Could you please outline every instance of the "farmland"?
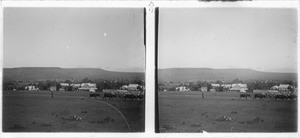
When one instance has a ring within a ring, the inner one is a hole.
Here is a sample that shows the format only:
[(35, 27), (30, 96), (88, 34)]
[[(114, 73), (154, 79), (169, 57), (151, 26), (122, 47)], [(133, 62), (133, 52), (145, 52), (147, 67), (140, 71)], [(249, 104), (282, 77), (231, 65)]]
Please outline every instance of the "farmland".
[[(104, 100), (99, 97), (96, 99), (92, 98), (88, 99), (89, 93), (87, 92), (54, 92), (54, 98), (51, 98), (51, 91), (3, 91), (3, 131), (6, 132), (144, 132), (144, 100), (131, 100), (125, 101), (122, 99)], [(108, 104), (112, 105), (122, 113), (126, 119), (125, 121), (121, 115), (114, 109), (110, 106)]]
[(211, 132), (297, 132), (297, 101), (280, 100), (274, 101), (274, 99), (269, 98), (262, 100), (253, 100), (252, 97), (249, 99), (239, 99), (239, 93), (217, 92), (204, 92), (204, 99), (202, 99), (202, 92), (164, 92), (160, 91), (158, 96), (159, 106), (159, 128), (160, 132), (204, 132), (202, 131)]

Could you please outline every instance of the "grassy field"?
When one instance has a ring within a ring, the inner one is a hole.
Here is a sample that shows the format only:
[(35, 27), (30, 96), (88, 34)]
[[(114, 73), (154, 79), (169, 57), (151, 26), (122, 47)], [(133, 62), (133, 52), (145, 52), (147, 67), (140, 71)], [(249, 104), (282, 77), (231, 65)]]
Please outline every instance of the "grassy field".
[[(140, 100), (133, 100), (123, 101), (123, 99), (104, 100), (98, 96), (98, 99), (88, 98), (89, 94), (88, 92), (54, 92), (54, 98), (51, 98), (51, 91), (3, 91), (3, 131), (6, 132), (143, 132), (145, 119), (144, 110), (144, 101)], [(125, 117), (129, 125), (129, 128), (122, 116), (114, 109), (105, 103), (112, 105), (118, 109)]]
[(297, 132), (297, 101), (281, 101), (283, 100), (274, 101), (274, 99), (254, 100), (252, 98), (248, 99), (239, 99), (239, 93), (204, 92), (204, 99), (202, 99), (201, 92), (159, 92), (159, 126), (160, 132), (204, 132), (202, 131), (211, 132)]

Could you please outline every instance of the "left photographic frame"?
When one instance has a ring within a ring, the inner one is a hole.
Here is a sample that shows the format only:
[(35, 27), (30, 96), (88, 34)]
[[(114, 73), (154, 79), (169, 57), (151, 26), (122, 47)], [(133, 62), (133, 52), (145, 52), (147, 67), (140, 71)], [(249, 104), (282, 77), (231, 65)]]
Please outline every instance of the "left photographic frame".
[(21, 7), (3, 7), (3, 41), (2, 116), (2, 132), (145, 132), (145, 127), (145, 27), (145, 9), (138, 7), (120, 7), (116, 8), (104, 7)]

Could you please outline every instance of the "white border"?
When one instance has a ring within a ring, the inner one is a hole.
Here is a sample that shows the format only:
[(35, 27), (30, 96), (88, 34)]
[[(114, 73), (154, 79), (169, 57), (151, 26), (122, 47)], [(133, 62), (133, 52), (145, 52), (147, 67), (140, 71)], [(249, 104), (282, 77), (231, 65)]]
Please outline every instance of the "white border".
[(194, 1), (186, 1), (188, 2), (182, 1), (156, 1), (155, 4), (156, 7), (165, 8), (213, 8), (238, 8), (277, 8), (281, 7), (290, 8), (297, 8), (299, 4), (299, 1), (295, 0), (291, 1), (286, 0), (285, 2), (284, 0), (278, 1), (263, 1), (265, 0), (257, 1), (249, 1), (229, 2), (219, 2), (221, 1), (215, 2), (202, 2), (196, 1), (192, 0)]
[[(289, 1), (259, 1), (223, 2), (200, 2), (196, 0), (192, 1), (149, 1), (151, 0), (143, 1), (5, 1), (7, 0), (1, 2), (1, 6), (0, 17), (2, 22), (0, 23), (1, 29), (1, 44), (0, 51), (1, 49), (0, 67), (3, 67), (3, 21), (3, 7), (72, 7), (107, 8), (113, 7), (114, 8), (146, 8), (146, 25), (147, 29), (146, 36), (146, 98), (145, 113), (145, 133), (4, 133), (0, 132), (0, 137), (71, 137), (299, 137), (298, 133), (158, 133), (160, 134), (154, 132), (154, 102), (155, 84), (154, 80), (155, 66), (154, 59), (155, 53), (155, 19), (154, 8), (158, 7), (161, 8), (297, 8), (298, 12), (298, 20), (299, 18), (299, 3), (297, 0)], [(1, 85), (0, 83), (1, 92), (0, 96), (2, 101), (2, 70), (0, 72), (0, 77)], [(2, 113), (1, 116), (0, 126), (2, 131)], [(0, 105), (1, 113), (2, 111), (2, 103), (1, 101)], [(298, 59), (298, 68), (300, 63)], [(300, 30), (298, 26), (298, 32)], [(299, 34), (297, 39), (299, 40)], [(298, 53), (300, 52), (298, 47)], [(299, 124), (299, 118), (297, 123)], [(299, 41), (298, 42), (298, 46), (299, 48)], [(298, 131), (299, 133), (299, 126), (298, 127)]]
[(121, 7), (125, 8), (126, 7), (133, 8), (135, 7), (142, 8), (144, 7), (149, 8), (151, 4), (149, 3), (153, 3), (154, 9), (155, 7), (164, 8), (212, 8), (210, 7), (219, 8), (217, 7), (224, 8), (251, 8), (249, 7), (258, 8), (298, 8), (300, 4), (298, 0), (280, 0), (274, 1), (270, 0), (270, 1), (266, 0), (256, 1), (250, 1), (228, 2), (200, 2), (196, 0), (184, 1), (163, 1), (157, 0), (135, 1), (131, 0), (125, 1), (116, 0), (98, 1), (88, 1), (90, 0), (82, 1), (62, 1), (64, 0), (58, 1), (26, 1), (28, 0), (16, 1), (2, 0), (2, 6), (5, 7)]

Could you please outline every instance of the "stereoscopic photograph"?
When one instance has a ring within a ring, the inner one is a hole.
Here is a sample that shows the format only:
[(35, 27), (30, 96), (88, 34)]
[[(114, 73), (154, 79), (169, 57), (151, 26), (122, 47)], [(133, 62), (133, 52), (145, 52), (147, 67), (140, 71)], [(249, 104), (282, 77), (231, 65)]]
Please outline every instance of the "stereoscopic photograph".
[(145, 65), (144, 8), (55, 8), (45, 7), (41, 8), (19, 7), (4, 7), (3, 12), (3, 63), (2, 126), (3, 132), (144, 132), (145, 128)]
[(227, 132), (297, 132), (297, 51), (297, 8), (219, 8), (159, 8), (158, 21), (158, 70), (157, 86), (158, 96), (158, 104), (159, 132), (185, 132), (204, 133)]

